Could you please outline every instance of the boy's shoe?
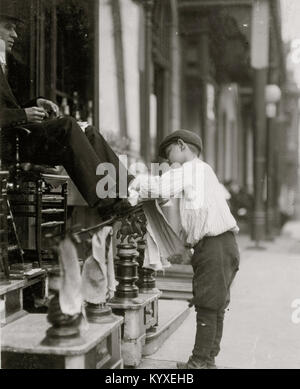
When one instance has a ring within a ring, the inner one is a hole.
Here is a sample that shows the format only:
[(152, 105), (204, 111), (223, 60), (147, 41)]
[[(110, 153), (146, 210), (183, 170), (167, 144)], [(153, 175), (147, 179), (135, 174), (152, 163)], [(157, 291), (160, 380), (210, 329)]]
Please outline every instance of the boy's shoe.
[(212, 363), (207, 363), (207, 369), (218, 369), (215, 363), (211, 364)]
[(217, 369), (217, 367), (215, 363), (215, 358), (213, 357), (211, 357), (206, 360), (207, 368), (210, 369)]
[(206, 369), (208, 368), (206, 363), (205, 361), (197, 360), (196, 360), (193, 358), (191, 356), (187, 362), (178, 362), (177, 364), (177, 368), (180, 369)]

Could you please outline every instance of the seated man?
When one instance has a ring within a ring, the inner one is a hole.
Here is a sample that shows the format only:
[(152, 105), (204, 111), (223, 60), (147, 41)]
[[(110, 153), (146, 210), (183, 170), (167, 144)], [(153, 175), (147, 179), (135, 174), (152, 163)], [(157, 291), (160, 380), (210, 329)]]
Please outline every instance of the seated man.
[[(31, 162), (36, 164), (63, 165), (76, 186), (91, 208), (96, 206), (100, 208), (110, 206), (118, 201), (118, 198), (112, 199), (101, 198), (96, 192), (96, 185), (102, 177), (96, 174), (97, 167), (102, 163), (112, 163), (116, 170), (116, 187), (115, 191), (118, 197), (119, 190), (118, 186), (119, 180), (119, 159), (100, 134), (98, 130), (92, 127), (88, 128), (85, 135), (74, 118), (70, 117), (58, 118), (58, 106), (50, 101), (40, 97), (21, 107), (9, 86), (6, 73), (6, 57), (3, 51), (0, 60), (0, 125), (3, 135), (3, 141), (2, 145), (3, 153), (2, 158), (8, 162), (13, 160), (13, 152), (12, 147), (14, 139), (13, 127), (22, 126), (31, 131), (30, 135), (22, 139), (21, 156), (21, 161)], [(16, 26), (21, 20), (12, 15), (0, 14), (0, 41), (5, 47), (6, 52), (11, 52), (15, 41), (17, 39)], [(124, 169), (126, 175), (122, 174), (122, 180), (125, 176), (127, 185), (127, 173)]]

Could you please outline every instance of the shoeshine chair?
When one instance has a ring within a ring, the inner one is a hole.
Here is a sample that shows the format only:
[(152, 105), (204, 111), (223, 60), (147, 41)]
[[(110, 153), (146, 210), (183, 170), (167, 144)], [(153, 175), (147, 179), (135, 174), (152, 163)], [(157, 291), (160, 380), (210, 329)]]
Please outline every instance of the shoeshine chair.
[[(18, 218), (34, 219), (35, 241), (35, 245), (34, 249), (18, 247), (24, 254), (24, 260), (27, 262), (38, 262), (38, 267), (42, 267), (42, 260), (52, 259), (48, 251), (43, 249), (43, 238), (49, 231), (64, 234), (66, 231), (67, 217), (67, 187), (68, 176), (64, 176), (56, 174), (50, 174), (56, 170), (43, 165), (36, 165), (30, 162), (20, 162), (20, 153), (22, 146), (22, 140), (32, 132), (24, 127), (16, 127), (12, 129), (15, 139), (15, 160), (12, 166), (9, 167), (9, 176), (7, 188), (8, 198), (8, 207), (11, 212), (11, 225), (18, 225)], [(15, 231), (15, 237), (19, 247), (20, 243), (17, 231)]]

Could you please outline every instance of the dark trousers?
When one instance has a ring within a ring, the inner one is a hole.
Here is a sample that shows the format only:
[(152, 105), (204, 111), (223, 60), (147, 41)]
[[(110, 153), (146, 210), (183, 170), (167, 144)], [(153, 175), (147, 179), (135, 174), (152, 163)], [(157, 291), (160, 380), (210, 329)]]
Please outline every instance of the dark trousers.
[[(46, 121), (40, 124), (27, 124), (24, 126), (32, 132), (29, 136), (22, 138), (21, 149), (21, 160), (37, 164), (56, 165), (63, 165), (72, 180), (84, 198), (91, 207), (102, 203), (96, 192), (96, 187), (99, 182), (106, 174), (99, 175), (95, 174), (100, 163), (110, 163), (115, 167), (117, 175), (111, 178), (115, 181), (116, 187), (115, 192), (118, 193), (119, 165), (119, 160), (117, 156), (110, 147), (98, 130), (91, 126), (86, 129), (85, 134), (78, 125), (75, 119), (69, 117)], [(123, 167), (125, 174), (127, 184), (127, 170)], [(11, 138), (9, 144), (12, 144), (13, 140)], [(6, 132), (9, 138), (9, 129)]]
[(197, 325), (194, 349), (192, 354), (195, 360), (206, 361), (210, 361), (219, 353), (223, 330), (224, 312), (230, 301), (230, 287), (239, 267), (239, 252), (234, 234), (231, 232), (226, 232), (218, 236), (203, 238), (194, 248), (194, 253), (192, 259), (192, 264), (194, 272), (193, 283), (193, 300), (197, 316)]

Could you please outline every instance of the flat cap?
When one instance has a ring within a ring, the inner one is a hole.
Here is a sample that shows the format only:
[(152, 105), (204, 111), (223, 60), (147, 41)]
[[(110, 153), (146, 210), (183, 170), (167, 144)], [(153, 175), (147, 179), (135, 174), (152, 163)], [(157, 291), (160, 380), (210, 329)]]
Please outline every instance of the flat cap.
[(165, 151), (168, 146), (173, 143), (176, 143), (178, 139), (180, 139), (187, 143), (191, 144), (195, 146), (199, 149), (199, 152), (201, 152), (203, 147), (201, 138), (195, 133), (191, 131), (187, 130), (177, 130), (166, 136), (160, 144), (158, 153), (160, 157), (165, 158), (166, 158), (166, 156)]

